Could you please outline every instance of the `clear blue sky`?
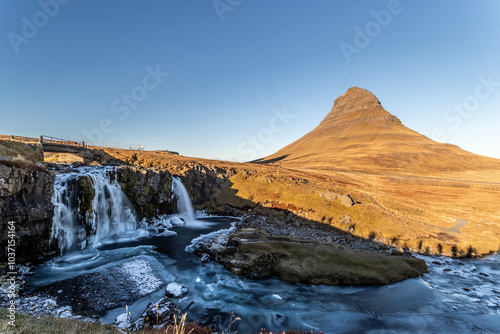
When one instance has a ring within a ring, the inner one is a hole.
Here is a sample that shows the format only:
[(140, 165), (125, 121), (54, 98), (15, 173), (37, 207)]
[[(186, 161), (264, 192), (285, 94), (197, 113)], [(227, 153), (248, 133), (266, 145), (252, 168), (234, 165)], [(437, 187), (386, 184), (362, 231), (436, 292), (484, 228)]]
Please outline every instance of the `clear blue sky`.
[(47, 135), (114, 146), (145, 145), (146, 149), (168, 149), (179, 151), (182, 155), (243, 161), (271, 154), (312, 130), (329, 112), (335, 99), (351, 86), (364, 87), (377, 95), (386, 109), (401, 119), (405, 125), (429, 137), (452, 143), (472, 152), (500, 158), (500, 2), (495, 0), (475, 1), (400, 1), (399, 6), (393, 1), (269, 0), (99, 1), (66, 0), (16, 1), (0, 0), (0, 133), (31, 136)]

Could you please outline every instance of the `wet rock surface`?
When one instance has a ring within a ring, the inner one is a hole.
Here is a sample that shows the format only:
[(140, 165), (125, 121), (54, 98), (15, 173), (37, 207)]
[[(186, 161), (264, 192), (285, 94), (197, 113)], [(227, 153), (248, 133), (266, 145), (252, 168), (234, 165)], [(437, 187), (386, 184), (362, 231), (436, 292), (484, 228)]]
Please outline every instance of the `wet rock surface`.
[(149, 303), (139, 320), (138, 320), (132, 325), (132, 329), (136, 330), (140, 330), (144, 328), (150, 328), (156, 326), (168, 325), (172, 325), (175, 323), (175, 319), (179, 320), (181, 318), (182, 314), (180, 310), (174, 302), (167, 297), (163, 297), (162, 299), (155, 303)]

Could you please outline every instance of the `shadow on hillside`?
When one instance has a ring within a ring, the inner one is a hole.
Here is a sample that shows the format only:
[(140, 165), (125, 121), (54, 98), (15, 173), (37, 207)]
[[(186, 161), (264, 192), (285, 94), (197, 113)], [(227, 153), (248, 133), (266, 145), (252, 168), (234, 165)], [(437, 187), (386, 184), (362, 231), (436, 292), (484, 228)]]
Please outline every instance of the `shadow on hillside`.
[[(246, 214), (251, 214), (271, 217), (285, 223), (285, 227), (289, 225), (298, 226), (309, 226), (316, 230), (331, 231), (332, 236), (339, 236), (342, 240), (348, 239), (350, 244), (363, 248), (363, 242), (369, 249), (374, 248), (389, 250), (388, 246), (397, 248), (394, 253), (407, 253), (412, 252), (431, 255), (444, 255), (456, 257), (473, 257), (478, 255), (476, 249), (470, 245), (463, 249), (452, 243), (439, 243), (432, 247), (421, 241), (413, 245), (406, 243), (405, 239), (396, 237), (385, 241), (380, 240), (381, 236), (374, 230), (356, 237), (356, 223), (343, 217), (312, 217), (304, 218), (302, 213), (310, 213), (311, 217), (315, 215), (314, 209), (301, 207), (300, 203), (282, 203), (278, 195), (274, 198), (269, 198), (264, 202), (254, 200), (253, 195), (248, 198), (243, 198), (238, 195), (239, 190), (234, 188), (234, 183), (227, 179), (223, 185), (213, 187), (207, 192), (206, 184), (212, 181), (207, 179), (207, 182), (194, 182), (187, 186), (190, 192), (205, 193), (204, 200), (191, 194), (195, 204), (198, 209), (206, 208), (212, 213), (220, 215), (239, 216)], [(349, 215), (349, 208), (345, 209), (345, 214)], [(355, 205), (361, 205), (358, 200)], [(184, 182), (189, 180), (182, 178)], [(255, 189), (256, 194), (259, 189)]]
[[(244, 214), (259, 215), (273, 218), (282, 225), (283, 232), (293, 226), (303, 229), (309, 228), (313, 231), (318, 231), (325, 237), (330, 232), (332, 237), (338, 236), (343, 241), (348, 240), (350, 244), (368, 243), (372, 244), (373, 248), (384, 249), (389, 249), (382, 243), (375, 241), (377, 235), (375, 231), (370, 232), (367, 238), (356, 236), (351, 233), (355, 231), (355, 224), (350, 222), (345, 224), (344, 229), (332, 225), (333, 220), (324, 216), (318, 220), (304, 218), (294, 212), (308, 210), (295, 204), (286, 204), (270, 199), (264, 203), (257, 202), (253, 200), (251, 195), (249, 200), (238, 196), (238, 189), (233, 188), (234, 183), (227, 179), (225, 184), (211, 193), (210, 200), (204, 203), (194, 201), (195, 206), (200, 209), (205, 208), (210, 212), (218, 215), (233, 216), (243, 216)], [(187, 186), (192, 192), (197, 191), (206, 192), (206, 186), (201, 189), (197, 189), (197, 184), (192, 184)], [(193, 199), (197, 197), (190, 194)], [(183, 181), (189, 181), (184, 178)]]
[(104, 165), (110, 165), (114, 166), (121, 165), (131, 165), (137, 160), (137, 156), (128, 157), (124, 155), (119, 152), (113, 152), (113, 156), (101, 148), (90, 148), (90, 152), (94, 155), (94, 161), (99, 164)]
[(264, 160), (264, 158), (257, 159), (252, 161), (249, 161), (249, 163), (262, 164), (266, 164), (278, 162), (284, 159), (289, 156), (288, 154), (276, 158)]

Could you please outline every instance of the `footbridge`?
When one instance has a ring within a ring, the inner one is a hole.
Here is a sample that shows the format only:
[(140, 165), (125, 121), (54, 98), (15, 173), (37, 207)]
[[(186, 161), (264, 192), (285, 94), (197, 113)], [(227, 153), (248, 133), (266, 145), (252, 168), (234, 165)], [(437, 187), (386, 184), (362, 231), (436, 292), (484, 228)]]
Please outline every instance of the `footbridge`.
[(79, 162), (87, 163), (92, 161), (94, 157), (93, 155), (87, 147), (85, 142), (77, 142), (49, 136), (43, 135), (40, 138), (39, 143), (43, 153), (45, 160), (56, 160), (59, 162), (64, 162), (68, 163)]

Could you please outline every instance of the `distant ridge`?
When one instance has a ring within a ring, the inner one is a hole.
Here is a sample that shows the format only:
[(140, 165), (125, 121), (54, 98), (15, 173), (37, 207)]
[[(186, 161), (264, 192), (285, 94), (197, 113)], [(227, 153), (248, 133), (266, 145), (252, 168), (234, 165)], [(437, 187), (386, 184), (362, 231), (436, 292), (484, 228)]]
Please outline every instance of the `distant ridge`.
[(316, 128), (301, 138), (268, 157), (253, 162), (260, 163), (273, 163), (292, 168), (305, 169), (348, 169), (354, 171), (363, 171), (387, 174), (392, 173), (410, 175), (418, 175), (439, 172), (494, 169), (500, 169), (500, 160), (478, 155), (465, 151), (454, 145), (438, 143), (404, 126), (398, 118), (385, 110), (376, 96), (369, 91), (358, 87), (352, 87), (335, 100), (333, 108)]

